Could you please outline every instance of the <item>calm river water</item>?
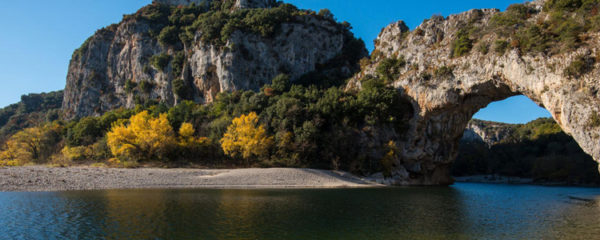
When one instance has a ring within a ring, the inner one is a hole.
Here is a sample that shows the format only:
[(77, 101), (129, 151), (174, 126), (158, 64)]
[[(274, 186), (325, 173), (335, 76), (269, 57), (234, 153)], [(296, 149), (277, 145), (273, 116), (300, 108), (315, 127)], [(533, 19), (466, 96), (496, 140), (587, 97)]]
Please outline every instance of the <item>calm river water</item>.
[[(600, 189), (505, 185), (475, 184), (460, 183), (450, 187), (422, 188), (340, 189), (312, 190), (122, 190), (33, 193), (0, 193), (0, 239), (286, 239), (510, 239), (597, 239), (600, 235)], [(596, 199), (592, 201), (579, 200), (575, 198)]]

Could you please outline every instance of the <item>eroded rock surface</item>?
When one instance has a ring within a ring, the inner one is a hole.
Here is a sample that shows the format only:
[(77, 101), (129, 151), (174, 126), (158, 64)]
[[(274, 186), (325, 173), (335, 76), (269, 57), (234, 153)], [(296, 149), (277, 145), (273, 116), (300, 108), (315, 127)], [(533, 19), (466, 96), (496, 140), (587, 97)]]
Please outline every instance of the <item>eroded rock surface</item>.
[[(392, 184), (444, 184), (452, 181), (448, 169), (457, 155), (459, 142), (469, 121), (476, 112), (490, 103), (512, 96), (522, 94), (548, 110), (564, 131), (573, 136), (585, 152), (591, 155), (596, 161), (600, 161), (600, 127), (595, 120), (600, 109), (599, 83), (600, 69), (592, 60), (591, 70), (577, 77), (566, 76), (566, 70), (575, 60), (595, 58), (600, 52), (600, 36), (597, 32), (587, 33), (585, 41), (576, 49), (554, 54), (534, 53), (524, 53), (510, 45), (505, 53), (498, 53), (493, 50), (494, 42), (507, 37), (496, 32), (485, 32), (472, 42), (473, 48), (463, 56), (453, 56), (454, 45), (465, 27), (483, 31), (490, 25), (490, 19), (501, 11), (494, 9), (474, 10), (445, 18), (437, 16), (425, 21), (411, 33), (402, 21), (385, 27), (377, 39), (371, 63), (347, 85), (349, 90), (361, 88), (361, 79), (368, 75), (377, 75), (377, 67), (386, 59), (403, 57), (406, 62), (395, 79), (390, 83), (403, 93), (413, 104), (415, 112), (406, 138), (397, 143), (402, 150), (395, 166), (401, 171), (408, 170), (409, 174), (396, 174)], [(543, 11), (543, 0), (526, 4), (529, 10), (527, 22), (543, 22), (549, 15)], [(490, 46), (489, 51), (478, 50), (480, 42)]]
[[(126, 16), (122, 22), (99, 30), (74, 53), (70, 63), (64, 97), (63, 108), (67, 119), (100, 114), (121, 107), (131, 108), (138, 104), (151, 100), (173, 105), (182, 100), (174, 92), (173, 81), (182, 79), (191, 99), (201, 103), (211, 102), (219, 92), (238, 90), (258, 90), (280, 73), (288, 74), (294, 82), (304, 75), (316, 71), (321, 66), (334, 65), (338, 74), (350, 78), (358, 68), (357, 61), (353, 63), (339, 58), (350, 43), (357, 41), (347, 28), (331, 19), (308, 13), (293, 15), (289, 21), (281, 22), (275, 29), (272, 35), (266, 36), (249, 31), (237, 30), (232, 32), (224, 45), (202, 42), (203, 32), (197, 31), (190, 43), (180, 47), (165, 46), (158, 41), (156, 36), (161, 30), (156, 24), (169, 25), (168, 20), (164, 23), (157, 23), (143, 18), (144, 13), (138, 13), (130, 16)], [(235, 3), (243, 7), (270, 7), (274, 2), (265, 0), (240, 0)], [(164, 69), (158, 69), (151, 64), (152, 57), (162, 54), (169, 55), (170, 60)], [(184, 54), (181, 72), (174, 71), (174, 59), (179, 54)], [(158, 0), (173, 5), (198, 1), (192, 0)], [(362, 45), (362, 56), (367, 56), (368, 52)], [(338, 61), (334, 64), (328, 64), (337, 57)]]
[(468, 124), (464, 132), (462, 139), (463, 141), (478, 142), (483, 142), (489, 146), (491, 146), (505, 139), (511, 135), (514, 130), (514, 125), (510, 124), (472, 119)]

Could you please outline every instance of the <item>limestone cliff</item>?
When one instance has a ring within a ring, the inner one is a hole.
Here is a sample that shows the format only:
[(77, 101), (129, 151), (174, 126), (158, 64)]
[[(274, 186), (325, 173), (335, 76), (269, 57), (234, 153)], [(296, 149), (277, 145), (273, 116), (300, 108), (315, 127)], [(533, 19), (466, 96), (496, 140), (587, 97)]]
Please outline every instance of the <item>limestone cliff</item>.
[(505, 139), (511, 135), (514, 130), (515, 125), (511, 124), (479, 120), (477, 119), (472, 119), (468, 124), (463, 134), (462, 141), (478, 141), (483, 142), (489, 146), (491, 146)]
[[(548, 110), (563, 130), (577, 141), (584, 151), (591, 155), (596, 161), (600, 161), (600, 98), (598, 94), (600, 70), (597, 66), (596, 59), (600, 54), (600, 35), (595, 28), (585, 24), (595, 12), (581, 5), (555, 6), (553, 2), (536, 1), (521, 5), (514, 5), (506, 13), (495, 9), (473, 10), (448, 17), (434, 16), (411, 32), (402, 21), (384, 28), (376, 40), (376, 47), (370, 62), (362, 61), (363, 71), (348, 84), (348, 90), (360, 89), (363, 82), (371, 76), (392, 77), (388, 83), (396, 87), (413, 105), (415, 112), (406, 139), (397, 144), (403, 150), (395, 163), (399, 173), (411, 166), (419, 165), (407, 179), (404, 174), (394, 176), (393, 184), (441, 184), (452, 182), (447, 170), (457, 155), (458, 144), (469, 121), (476, 112), (490, 103), (512, 96), (522, 94)], [(578, 27), (576, 32), (571, 28), (559, 28), (566, 22)]]
[[(288, 74), (294, 82), (307, 74), (322, 71), (333, 71), (341, 78), (350, 78), (358, 68), (358, 59), (368, 54), (363, 44), (352, 35), (348, 26), (336, 22), (333, 18), (298, 9), (293, 6), (268, 0), (255, 0), (219, 1), (217, 5), (187, 6), (171, 6), (204, 1), (190, 0), (156, 0), (153, 4), (145, 7), (133, 15), (125, 16), (122, 22), (99, 30), (74, 53), (69, 67), (63, 105), (63, 109), (67, 119), (98, 114), (120, 107), (130, 108), (149, 101), (161, 102), (171, 106), (184, 99), (200, 102), (211, 102), (219, 92), (238, 90), (258, 90), (278, 74)], [(354, 53), (354, 57), (347, 57), (350, 47)], [(264, 10), (257, 7), (269, 7)]]

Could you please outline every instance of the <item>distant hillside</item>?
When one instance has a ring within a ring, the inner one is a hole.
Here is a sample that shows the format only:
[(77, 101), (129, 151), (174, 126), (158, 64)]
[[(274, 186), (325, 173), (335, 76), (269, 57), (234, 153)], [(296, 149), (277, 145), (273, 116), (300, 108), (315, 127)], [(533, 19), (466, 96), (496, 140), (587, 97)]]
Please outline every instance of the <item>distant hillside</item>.
[(461, 141), (459, 155), (453, 166), (453, 176), (459, 176), (489, 174), (493, 174), (531, 178), (539, 182), (559, 182), (569, 184), (600, 184), (600, 176), (597, 171), (597, 163), (579, 147), (572, 137), (565, 134), (551, 118), (541, 118), (525, 124), (507, 124), (476, 120), (470, 122)]
[(41, 123), (49, 121), (57, 120), (60, 116), (63, 97), (63, 90), (46, 93), (22, 95), (20, 102), (10, 105), (4, 108), (0, 109), (0, 141), (4, 140), (9, 136), (16, 132), (25, 128), (32, 127)]

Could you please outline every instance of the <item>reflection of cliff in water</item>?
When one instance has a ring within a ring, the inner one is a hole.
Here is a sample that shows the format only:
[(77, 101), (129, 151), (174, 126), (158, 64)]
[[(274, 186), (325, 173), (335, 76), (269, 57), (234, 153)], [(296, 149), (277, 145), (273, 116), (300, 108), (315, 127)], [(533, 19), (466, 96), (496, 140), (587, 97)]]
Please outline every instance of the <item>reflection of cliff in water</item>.
[(425, 239), (582, 239), (592, 239), (600, 234), (600, 209), (596, 201), (574, 201), (567, 197), (573, 195), (596, 199), (600, 196), (600, 190), (592, 188), (566, 188), (508, 185), (458, 184), (451, 187), (411, 188), (345, 189), (299, 190), (131, 190), (83, 191), (52, 193), (0, 193), (0, 236), (10, 239), (234, 239)]

